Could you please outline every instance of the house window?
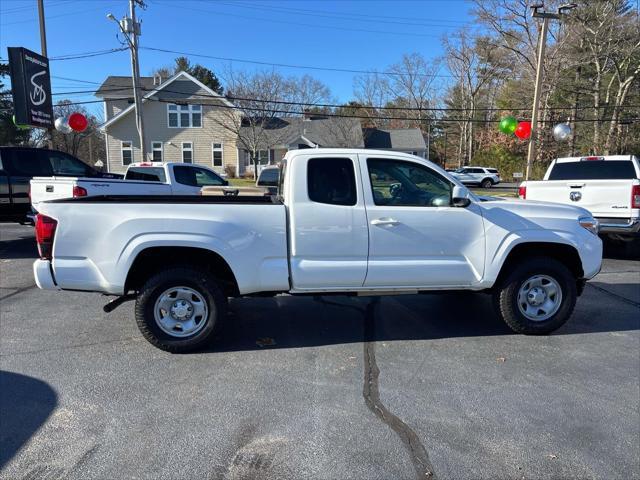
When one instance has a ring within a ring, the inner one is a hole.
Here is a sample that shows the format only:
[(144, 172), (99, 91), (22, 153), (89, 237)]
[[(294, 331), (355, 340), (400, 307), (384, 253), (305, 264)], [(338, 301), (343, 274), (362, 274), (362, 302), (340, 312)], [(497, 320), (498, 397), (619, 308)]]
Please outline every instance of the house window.
[(193, 144), (190, 142), (183, 142), (182, 145), (182, 161), (185, 163), (193, 163)]
[(268, 164), (269, 162), (269, 150), (259, 150), (258, 153), (258, 164)]
[(212, 143), (212, 163), (214, 167), (223, 167), (223, 143)]
[(163, 146), (162, 142), (152, 142), (152, 161), (157, 162), (162, 162), (163, 160)]
[(132, 142), (130, 141), (121, 141), (121, 147), (122, 165), (128, 165), (132, 163), (133, 159)]
[(196, 105), (186, 104), (181, 105), (173, 104), (167, 104), (168, 124), (169, 128), (197, 128), (202, 127), (202, 109), (201, 105)]

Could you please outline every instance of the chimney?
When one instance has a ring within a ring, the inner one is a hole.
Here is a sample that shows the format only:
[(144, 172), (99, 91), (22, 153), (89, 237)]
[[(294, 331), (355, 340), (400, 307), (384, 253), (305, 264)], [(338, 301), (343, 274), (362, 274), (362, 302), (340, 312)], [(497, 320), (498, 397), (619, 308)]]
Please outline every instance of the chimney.
[(161, 84), (162, 82), (162, 77), (158, 74), (154, 74), (153, 81), (154, 86), (157, 86)]

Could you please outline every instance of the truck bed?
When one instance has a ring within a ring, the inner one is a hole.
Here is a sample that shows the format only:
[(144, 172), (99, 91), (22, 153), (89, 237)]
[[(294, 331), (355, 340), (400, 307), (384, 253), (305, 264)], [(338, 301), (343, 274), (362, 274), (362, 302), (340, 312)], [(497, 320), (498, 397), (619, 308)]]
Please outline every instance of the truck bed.
[[(102, 196), (62, 199), (40, 203), (39, 212), (58, 221), (53, 253), (52, 268), (57, 288), (90, 291), (98, 291), (121, 295), (131, 266), (140, 253), (150, 248), (160, 248), (164, 246), (220, 252), (231, 266), (239, 288), (242, 294), (266, 291), (287, 291), (289, 287), (285, 206), (271, 197), (223, 196), (164, 196), (125, 195), (121, 196)], [(171, 264), (172, 258), (167, 256), (165, 264)]]

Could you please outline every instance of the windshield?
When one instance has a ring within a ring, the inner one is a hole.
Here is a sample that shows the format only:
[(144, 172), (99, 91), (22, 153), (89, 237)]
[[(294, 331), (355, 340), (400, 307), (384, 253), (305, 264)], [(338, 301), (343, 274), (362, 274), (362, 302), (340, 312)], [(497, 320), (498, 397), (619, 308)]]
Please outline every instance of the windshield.
[(454, 171), (456, 173), (462, 173), (466, 171), (466, 169), (464, 168), (459, 168)]

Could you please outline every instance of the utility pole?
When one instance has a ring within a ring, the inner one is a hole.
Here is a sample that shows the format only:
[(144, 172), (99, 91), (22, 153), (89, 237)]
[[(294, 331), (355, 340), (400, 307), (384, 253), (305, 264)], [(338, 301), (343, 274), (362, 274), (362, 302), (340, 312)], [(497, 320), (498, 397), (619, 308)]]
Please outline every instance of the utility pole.
[[(43, 0), (37, 0), (38, 9), (39, 23), (40, 32), (41, 50), (41, 54), (48, 59), (47, 48), (46, 35), (45, 20), (44, 7)], [(53, 149), (52, 128), (46, 128), (46, 140), (48, 148)]]
[(142, 101), (140, 93), (141, 86), (140, 79), (138, 49), (138, 37), (141, 33), (140, 23), (136, 21), (136, 16), (135, 7), (138, 5), (143, 8), (146, 6), (142, 0), (129, 0), (130, 13), (130, 17), (125, 16), (119, 23), (110, 12), (106, 17), (118, 23), (120, 29), (129, 45), (131, 56), (132, 78), (134, 98), (134, 106), (136, 118), (136, 125), (138, 130), (141, 156), (141, 161), (146, 161), (146, 148), (142, 107)]
[(540, 31), (538, 45), (535, 84), (533, 104), (531, 120), (531, 131), (528, 146), (527, 162), (526, 167), (525, 180), (529, 180), (531, 166), (536, 154), (536, 148), (537, 128), (540, 92), (542, 83), (544, 58), (546, 49), (546, 41), (550, 19), (560, 20), (565, 11), (575, 8), (577, 4), (573, 3), (560, 6), (557, 13), (544, 12), (538, 11), (545, 6), (541, 4), (531, 6), (534, 18), (542, 18), (542, 23)]

